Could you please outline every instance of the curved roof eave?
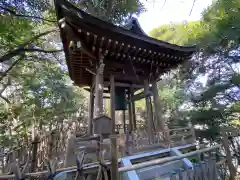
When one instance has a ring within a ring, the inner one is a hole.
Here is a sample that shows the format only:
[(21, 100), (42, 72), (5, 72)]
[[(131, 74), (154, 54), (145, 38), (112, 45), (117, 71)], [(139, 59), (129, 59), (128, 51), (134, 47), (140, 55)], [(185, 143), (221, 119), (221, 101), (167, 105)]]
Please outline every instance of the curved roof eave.
[[(65, 0), (55, 0), (55, 4), (57, 13), (57, 16), (58, 20), (64, 17), (68, 17), (78, 24), (81, 25), (80, 21), (87, 24), (92, 25), (98, 26), (104, 29), (107, 29), (112, 31), (115, 33), (124, 34), (122, 35), (128, 36), (151, 44), (170, 49), (184, 52), (189, 53), (194, 53), (196, 50), (196, 45), (188, 46), (181, 46), (174, 44), (169, 43), (161, 40), (158, 40), (148, 36), (141, 28), (139, 24), (137, 24), (138, 28), (143, 31), (143, 34), (137, 34), (123, 27), (117, 26), (108, 22), (101, 20), (100, 19), (89, 14), (76, 7), (70, 3)], [(136, 23), (138, 23), (137, 20)]]

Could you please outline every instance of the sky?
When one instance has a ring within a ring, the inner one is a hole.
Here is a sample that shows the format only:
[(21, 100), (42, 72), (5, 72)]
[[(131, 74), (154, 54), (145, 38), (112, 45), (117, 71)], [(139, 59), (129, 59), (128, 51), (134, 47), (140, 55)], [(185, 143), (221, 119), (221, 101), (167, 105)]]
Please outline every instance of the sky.
[(210, 5), (211, 5), (213, 0), (196, 0), (194, 7), (191, 14), (189, 16), (193, 3), (194, 0), (166, 0), (165, 6), (164, 4), (165, 0), (143, 0), (143, 2), (147, 10), (147, 11), (141, 14), (138, 18), (140, 24), (142, 28), (146, 33), (150, 32), (153, 28), (156, 28), (160, 26), (160, 25), (174, 23), (180, 23), (188, 21), (195, 21), (200, 19), (202, 11)]

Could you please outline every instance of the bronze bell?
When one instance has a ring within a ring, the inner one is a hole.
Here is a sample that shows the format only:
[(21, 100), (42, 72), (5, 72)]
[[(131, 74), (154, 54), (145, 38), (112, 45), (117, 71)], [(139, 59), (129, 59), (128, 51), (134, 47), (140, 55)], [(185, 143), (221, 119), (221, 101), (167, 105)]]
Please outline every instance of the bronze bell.
[(116, 87), (115, 90), (115, 110), (127, 110), (126, 95), (126, 89), (122, 87)]

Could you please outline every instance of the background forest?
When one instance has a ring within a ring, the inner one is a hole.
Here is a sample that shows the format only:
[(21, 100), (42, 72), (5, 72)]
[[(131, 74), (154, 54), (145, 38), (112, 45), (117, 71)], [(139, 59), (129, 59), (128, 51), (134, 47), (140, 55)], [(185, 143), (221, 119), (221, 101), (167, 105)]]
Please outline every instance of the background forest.
[[(43, 132), (62, 127), (63, 123), (75, 121), (84, 125), (87, 113), (87, 93), (73, 85), (69, 78), (55, 17), (54, 2), (47, 0), (0, 0), (0, 85), (0, 145), (8, 146), (34, 135), (34, 133)], [(161, 110), (165, 119), (170, 125), (183, 125), (190, 121), (204, 132), (198, 135), (214, 139), (221, 126), (240, 125), (240, 56), (239, 52), (240, 34), (240, 0), (219, 0), (203, 12), (203, 17), (200, 21), (181, 24), (164, 25), (152, 30), (149, 35), (155, 38), (181, 45), (197, 44), (198, 51), (191, 61), (187, 62), (177, 69), (162, 76), (162, 80), (158, 82), (159, 92), (162, 102)], [(120, 25), (125, 23), (133, 14), (137, 15), (145, 10), (140, 0), (129, 0), (125, 2), (114, 0), (110, 3), (106, 0), (70, 0), (85, 11), (104, 20)], [(137, 108), (144, 117), (144, 101), (138, 101)]]

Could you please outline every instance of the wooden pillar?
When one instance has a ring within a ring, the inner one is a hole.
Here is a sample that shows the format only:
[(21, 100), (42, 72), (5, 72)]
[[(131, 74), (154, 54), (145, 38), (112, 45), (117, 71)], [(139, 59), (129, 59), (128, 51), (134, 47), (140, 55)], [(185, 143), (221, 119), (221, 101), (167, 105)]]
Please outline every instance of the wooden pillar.
[(115, 82), (114, 77), (112, 74), (110, 77), (110, 113), (112, 121), (112, 133), (116, 134), (115, 133)]
[(149, 103), (150, 111), (152, 115), (152, 129), (153, 127), (152, 131), (155, 132), (156, 132), (156, 130), (154, 122), (153, 109), (151, 96), (149, 96), (148, 99), (149, 99)]
[(132, 108), (132, 113), (133, 127), (134, 132), (137, 128), (136, 124), (136, 120), (135, 105), (135, 101), (132, 100), (132, 99), (134, 95), (134, 90), (132, 86), (130, 89), (130, 100)]
[(90, 89), (90, 94), (89, 98), (88, 111), (89, 115), (88, 113), (88, 134), (91, 135), (93, 131), (93, 124), (92, 120), (93, 121), (94, 105), (94, 98), (93, 85)]
[[(71, 134), (68, 134), (68, 138), (66, 146), (66, 150), (65, 154), (64, 165), (65, 168), (73, 166), (77, 165), (76, 164), (75, 148), (76, 144), (76, 137)], [(62, 178), (65, 180), (68, 179), (73, 179), (73, 174), (70, 173), (68, 174)]]
[(237, 171), (232, 162), (232, 159), (229, 145), (228, 138), (227, 134), (225, 132), (223, 135), (223, 146), (225, 150), (226, 154), (227, 165), (230, 173), (230, 178), (228, 179), (233, 180), (235, 180), (236, 179)]
[(130, 91), (128, 91), (128, 97), (129, 101), (128, 105), (128, 109), (129, 123), (129, 133), (132, 133), (133, 129), (133, 113), (132, 108), (133, 110), (132, 106), (131, 95)]
[(125, 110), (122, 110), (122, 121), (124, 130), (124, 134), (126, 134), (126, 123)]
[[(105, 66), (103, 62), (103, 56), (100, 56), (100, 61), (99, 66), (97, 70), (96, 76), (95, 93), (95, 117), (99, 117), (102, 116), (104, 111), (103, 106), (103, 93), (104, 89), (103, 78), (104, 65)], [(93, 132), (95, 135), (95, 131), (93, 128)]]
[(98, 117), (102, 115), (103, 113), (103, 85), (102, 81), (103, 77), (100, 73), (97, 73), (96, 76), (96, 80), (95, 95), (95, 117)]
[(170, 136), (170, 131), (167, 125), (168, 124), (165, 124), (164, 129), (163, 133), (164, 131), (164, 138), (166, 145), (165, 143), (166, 147), (171, 147)]
[[(153, 115), (151, 109), (151, 104), (150, 97), (145, 96), (147, 97), (145, 97), (146, 102), (147, 114), (147, 126), (149, 139), (149, 143), (152, 143), (153, 139), (153, 128), (152, 126), (153, 122), (152, 124), (153, 120)], [(148, 93), (147, 92), (149, 89), (149, 85), (148, 80), (144, 80), (144, 93)]]
[(48, 145), (47, 149), (48, 147), (48, 160), (51, 160), (54, 156), (55, 155), (54, 152), (55, 149), (53, 148), (56, 148), (56, 134), (57, 136), (56, 131), (52, 130), (54, 131), (51, 131), (51, 132), (48, 138), (49, 138)]
[(110, 140), (111, 148), (110, 147), (111, 153), (111, 179), (119, 180), (118, 165), (118, 157), (117, 142), (117, 137), (115, 136), (110, 136)]
[(35, 171), (37, 167), (37, 162), (38, 164), (37, 159), (39, 157), (37, 157), (39, 142), (40, 144), (40, 139), (38, 135), (37, 134), (34, 138), (34, 141), (32, 143), (32, 157), (31, 162), (32, 160), (31, 165), (31, 172), (34, 172)]
[[(1, 161), (2, 167), (1, 173), (4, 174), (5, 170), (4, 172), (5, 162), (4, 161), (4, 157), (5, 156), (1, 157)], [(1, 147), (1, 149), (0, 153), (3, 154), (4, 152), (4, 147)]]
[(162, 109), (158, 92), (157, 85), (156, 81), (155, 80), (152, 84), (152, 89), (154, 102), (155, 112), (155, 116), (157, 120), (157, 126), (159, 129), (157, 130), (164, 130), (164, 121), (162, 117)]
[(192, 140), (191, 138), (192, 143), (196, 142), (196, 138), (195, 131), (194, 127), (191, 122), (188, 122), (188, 126), (190, 129), (190, 131), (192, 135)]

